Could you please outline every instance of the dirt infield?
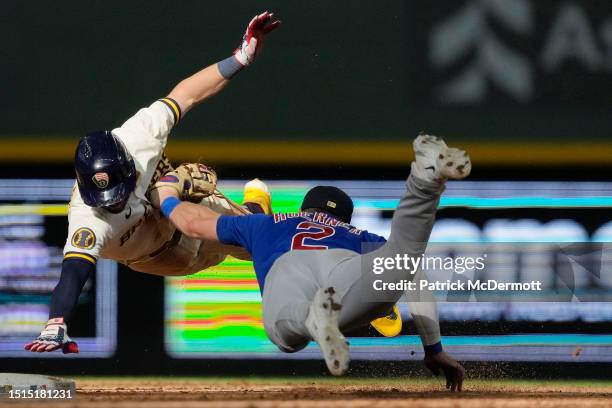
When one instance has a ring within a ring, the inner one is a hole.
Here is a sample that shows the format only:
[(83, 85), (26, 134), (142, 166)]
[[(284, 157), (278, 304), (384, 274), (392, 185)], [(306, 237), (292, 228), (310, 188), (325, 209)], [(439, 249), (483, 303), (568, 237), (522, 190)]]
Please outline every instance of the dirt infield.
[[(263, 379), (241, 380), (237, 379), (185, 378), (161, 379), (107, 379), (77, 378), (77, 398), (71, 401), (55, 401), (49, 406), (58, 408), (69, 407), (106, 407), (121, 408), (125, 407), (178, 408), (207, 407), (237, 408), (248, 407), (258, 408), (277, 407), (347, 407), (351, 408), (440, 407), (577, 407), (612, 407), (612, 383), (598, 382), (523, 382), (479, 381), (466, 383), (466, 391), (460, 394), (447, 393), (440, 381), (422, 380), (408, 378), (398, 379), (308, 379)], [(23, 401), (17, 404), (12, 401), (0, 400), (0, 406), (41, 406), (41, 401)]]

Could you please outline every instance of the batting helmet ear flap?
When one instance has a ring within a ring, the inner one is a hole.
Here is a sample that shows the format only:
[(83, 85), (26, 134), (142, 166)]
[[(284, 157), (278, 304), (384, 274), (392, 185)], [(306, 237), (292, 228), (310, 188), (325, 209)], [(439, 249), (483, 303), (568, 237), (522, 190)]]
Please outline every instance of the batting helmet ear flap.
[(79, 192), (85, 204), (94, 207), (110, 206), (125, 201), (134, 190), (136, 185), (137, 173), (134, 161), (122, 141), (109, 131), (91, 132), (80, 140), (75, 153), (75, 168)]

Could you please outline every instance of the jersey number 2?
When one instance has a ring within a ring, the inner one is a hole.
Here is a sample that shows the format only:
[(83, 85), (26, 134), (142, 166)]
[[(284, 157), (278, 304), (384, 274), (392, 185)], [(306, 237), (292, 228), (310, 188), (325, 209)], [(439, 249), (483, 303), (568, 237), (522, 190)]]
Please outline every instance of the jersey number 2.
[(293, 236), (291, 250), (325, 250), (329, 247), (325, 245), (313, 245), (305, 244), (303, 240), (308, 239), (317, 241), (322, 240), (335, 234), (335, 229), (331, 227), (318, 224), (311, 222), (305, 221), (298, 224), (297, 229), (300, 230), (308, 230), (306, 231), (297, 233)]

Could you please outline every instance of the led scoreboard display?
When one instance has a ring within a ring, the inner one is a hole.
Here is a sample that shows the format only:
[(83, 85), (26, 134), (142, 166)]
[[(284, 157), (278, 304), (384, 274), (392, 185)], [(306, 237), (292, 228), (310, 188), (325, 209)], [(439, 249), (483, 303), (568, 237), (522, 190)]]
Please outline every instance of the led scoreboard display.
[[(610, 247), (612, 227), (609, 211), (612, 201), (612, 183), (586, 182), (561, 183), (547, 182), (462, 182), (448, 183), (431, 237), (428, 254), (456, 257), (472, 252), (488, 254), (486, 269), (479, 278), (490, 279), (502, 274), (525, 278), (530, 277), (547, 282), (541, 298), (485, 299), (478, 292), (468, 295), (437, 291), (438, 306), (445, 346), (460, 358), (471, 360), (612, 361), (612, 337), (607, 329), (612, 321), (612, 284)], [(59, 278), (67, 227), (67, 204), (73, 184), (73, 180), (0, 180), (0, 357), (55, 357), (54, 353), (27, 353), (22, 346), (34, 338), (47, 320), (50, 295)], [(182, 358), (319, 358), (316, 345), (293, 355), (281, 353), (267, 339), (261, 324), (261, 300), (251, 263), (230, 259), (216, 267), (190, 276), (165, 279), (165, 350), (171, 357)], [(79, 344), (81, 352), (68, 358), (111, 357), (117, 348), (117, 263), (100, 259), (94, 276), (84, 287), (69, 333)], [(315, 184), (335, 185), (347, 191), (355, 201), (354, 226), (388, 236), (393, 211), (404, 189), (404, 182), (349, 181), (345, 182), (271, 181), (273, 203), (276, 212), (296, 212), (305, 192)], [(350, 334), (353, 359), (418, 359), (422, 357), (420, 343), (411, 324), (407, 303), (403, 300), (398, 304), (405, 323), (401, 336), (389, 339), (378, 337), (369, 329)], [(243, 180), (220, 182), (220, 188), (231, 198), (240, 202)], [(434, 271), (437, 278), (444, 277), (441, 271)]]
[[(22, 346), (37, 337), (48, 318), (50, 296), (59, 279), (67, 230), (67, 207), (74, 181), (70, 180), (0, 180), (0, 357), (39, 358), (58, 357), (57, 353), (33, 353), (24, 351)], [(70, 358), (100, 358), (113, 356), (116, 346), (117, 263), (107, 260), (100, 260), (97, 264), (95, 276), (86, 283), (70, 326), (70, 336), (79, 344), (80, 354), (70, 354)]]

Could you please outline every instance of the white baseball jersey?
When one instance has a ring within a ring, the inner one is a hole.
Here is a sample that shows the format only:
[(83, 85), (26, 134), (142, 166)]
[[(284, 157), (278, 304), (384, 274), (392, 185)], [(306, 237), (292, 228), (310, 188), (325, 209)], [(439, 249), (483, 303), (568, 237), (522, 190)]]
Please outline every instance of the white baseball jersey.
[[(122, 141), (134, 160), (138, 176), (135, 189), (131, 194), (124, 209), (118, 213), (112, 213), (104, 209), (89, 207), (83, 202), (75, 182), (68, 215), (69, 228), (67, 241), (64, 250), (64, 258), (80, 258), (95, 263), (99, 257), (115, 260), (140, 271), (165, 275), (182, 275), (192, 273), (222, 261), (231, 249), (212, 244), (204, 245), (199, 241), (182, 236), (160, 212), (152, 207), (145, 195), (150, 185), (171, 168), (163, 152), (171, 129), (180, 120), (181, 114), (178, 104), (169, 98), (164, 98), (139, 111), (112, 133)], [(225, 201), (212, 196), (201, 203), (220, 213), (233, 214), (231, 206)]]

